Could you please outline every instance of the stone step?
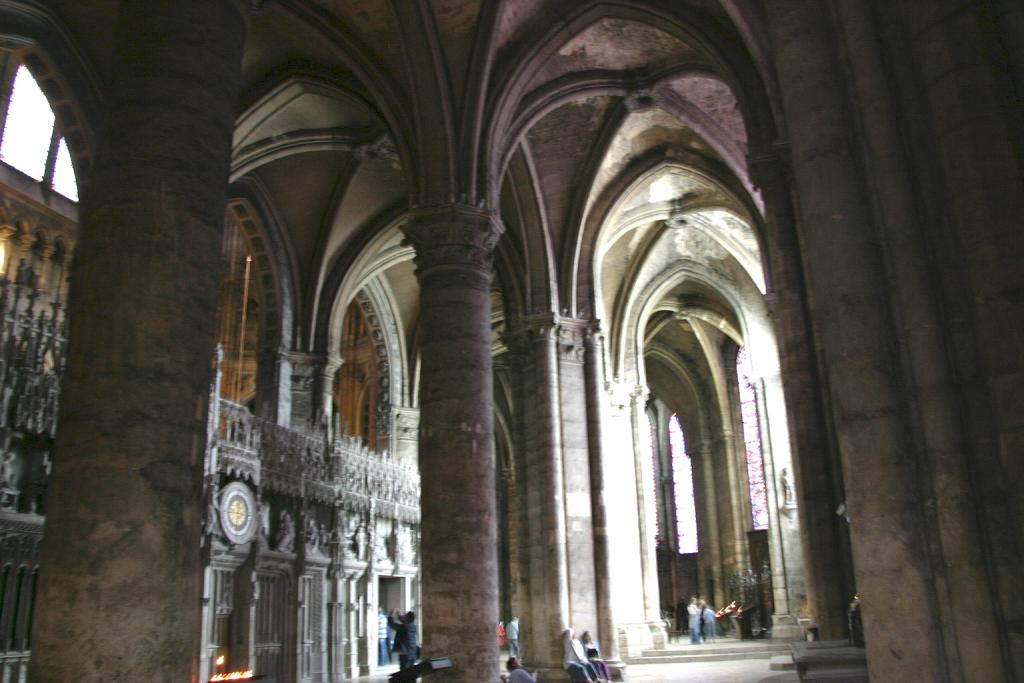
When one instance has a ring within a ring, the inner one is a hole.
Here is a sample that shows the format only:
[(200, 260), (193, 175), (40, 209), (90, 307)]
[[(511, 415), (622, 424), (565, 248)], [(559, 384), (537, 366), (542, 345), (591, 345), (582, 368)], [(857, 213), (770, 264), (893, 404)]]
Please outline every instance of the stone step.
[(783, 655), (777, 655), (770, 658), (770, 670), (777, 671), (788, 671), (796, 669), (796, 665), (791, 654), (787, 654)]
[(788, 642), (776, 642), (774, 643), (759, 643), (739, 645), (735, 644), (712, 644), (684, 647), (671, 647), (660, 650), (644, 650), (641, 654), (641, 658), (670, 656), (675, 657), (684, 657), (693, 655), (754, 653), (765, 657), (777, 654), (791, 654)]
[(799, 676), (796, 672), (788, 672), (786, 673), (773, 675), (759, 680), (758, 683), (801, 683)]
[(768, 660), (772, 653), (768, 652), (747, 651), (739, 652), (709, 652), (701, 654), (673, 655), (665, 653), (646, 655), (639, 658), (631, 658), (626, 660), (628, 664), (658, 664), (681, 663), (727, 661), (742, 659), (761, 659)]

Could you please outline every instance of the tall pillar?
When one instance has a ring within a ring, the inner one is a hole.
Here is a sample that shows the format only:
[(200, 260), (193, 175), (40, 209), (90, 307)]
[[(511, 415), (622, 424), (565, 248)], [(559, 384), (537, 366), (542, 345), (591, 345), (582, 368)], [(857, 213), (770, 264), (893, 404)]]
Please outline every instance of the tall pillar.
[(799, 597), (805, 594), (804, 576), (801, 561), (799, 528), (787, 431), (785, 421), (785, 406), (782, 399), (781, 379), (774, 368), (770, 376), (759, 378), (755, 387), (757, 399), (766, 493), (769, 515), (768, 532), (773, 594), (772, 638), (804, 640), (804, 631), (798, 622)]
[(245, 28), (242, 10), (229, 0), (130, 0), (119, 3), (111, 78), (94, 169), (83, 189), (82, 217), (69, 302), (70, 333), (34, 625), (31, 679), (39, 681), (104, 680), (195, 680), (200, 644), (202, 474), (217, 287), (231, 139)]
[(286, 356), (292, 368), (291, 383), (291, 405), (290, 426), (295, 429), (324, 433), (332, 437), (332, 392), (335, 375), (343, 362), (337, 355), (311, 352), (291, 352)]
[(833, 50), (834, 38), (824, 14), (826, 5), (768, 1), (766, 9), (783, 104), (790, 130), (794, 176), (800, 192), (801, 225), (812, 315), (818, 326), (845, 482), (858, 587), (865, 597), (863, 608), (869, 668), (873, 680), (949, 680), (937, 595), (925, 528), (922, 493), (907, 419), (900, 361), (897, 354), (878, 233), (860, 173), (861, 160), (850, 136), (846, 99), (836, 75), (843, 74)]
[(522, 549), (529, 587), (527, 592), (531, 619), (521, 624), (526, 637), (526, 661), (533, 667), (559, 671), (563, 654), (559, 635), (570, 623), (569, 587), (564, 474), (562, 458), (562, 425), (558, 362), (558, 328), (554, 315), (546, 314), (531, 318), (525, 331), (520, 336), (524, 354), (523, 421), (523, 466), (520, 481), (523, 488), (525, 535)]
[(626, 666), (619, 661), (618, 635), (616, 630), (610, 579), (611, 569), (611, 551), (608, 534), (605, 492), (604, 444), (602, 430), (605, 422), (603, 394), (604, 380), (604, 353), (603, 336), (597, 331), (596, 324), (589, 329), (585, 339), (585, 387), (588, 424), (588, 441), (590, 456), (591, 500), (595, 575), (594, 590), (597, 602), (597, 637), (602, 644), (604, 658), (620, 669)]
[(569, 319), (558, 319), (558, 400), (561, 407), (561, 456), (565, 494), (566, 559), (568, 568), (569, 610), (570, 624), (579, 632), (596, 629), (597, 624), (597, 609), (594, 589), (595, 585), (594, 544), (591, 492), (591, 482), (584, 361), (584, 343), (587, 323)]
[(459, 204), (420, 210), (403, 230), (416, 249), (417, 276), (421, 292), (421, 325), (420, 448), (422, 538), (423, 656), (449, 655), (455, 666), (445, 679), (465, 683), (496, 680), (498, 673), (498, 650), (494, 630), (498, 620), (497, 543), (490, 304), (493, 250), (502, 231), (491, 213)]
[(649, 440), (648, 431), (650, 427), (646, 412), (646, 405), (649, 393), (646, 386), (638, 386), (630, 394), (633, 436), (635, 473), (637, 490), (637, 513), (640, 520), (640, 559), (643, 588), (644, 616), (646, 621), (652, 628), (652, 633), (656, 640), (660, 637), (664, 642), (664, 634), (655, 632), (653, 628), (655, 624), (660, 624), (660, 605), (655, 542), (656, 514), (653, 497), (654, 492), (652, 449), (645, 449), (642, 444)]
[(847, 636), (846, 608), (854, 591), (846, 521), (835, 513), (843, 499), (840, 467), (818, 398), (827, 388), (820, 379), (814, 331), (809, 323), (801, 251), (783, 156), (779, 150), (760, 150), (750, 156), (751, 171), (765, 201), (768, 258), (773, 286), (767, 297), (775, 325), (792, 455), (796, 509), (799, 526), (806, 592), (806, 608), (823, 639), (839, 639)]

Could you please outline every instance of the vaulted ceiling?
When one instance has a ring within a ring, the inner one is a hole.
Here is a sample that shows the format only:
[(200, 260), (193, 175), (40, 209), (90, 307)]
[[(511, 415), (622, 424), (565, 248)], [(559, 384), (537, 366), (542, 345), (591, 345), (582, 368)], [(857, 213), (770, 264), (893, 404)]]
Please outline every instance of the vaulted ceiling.
[[(660, 249), (676, 259), (722, 252), (725, 272), (752, 279), (763, 290), (756, 216), (760, 200), (746, 170), (750, 136), (764, 140), (768, 107), (751, 100), (751, 91), (762, 92), (756, 40), (750, 36), (747, 3), (710, 0), (649, 0), (637, 2), (581, 2), (577, 0), (252, 0), (235, 132), (232, 182), (259, 196), (264, 229), (277, 232), (297, 302), (296, 341), (309, 347), (331, 335), (318, 327), (341, 324), (330, 315), (367, 280), (376, 277), (390, 296), (410, 348), (418, 314), (411, 249), (402, 244), (399, 228), (410, 207), (445, 200), (498, 207), (507, 231), (499, 248), (498, 269), (506, 316), (545, 312), (614, 318), (639, 284), (638, 276)], [(108, 78), (115, 0), (84, 4), (74, 0), (50, 0), (56, 15), (87, 39), (78, 49), (100, 82)], [(656, 340), (684, 351), (694, 345), (673, 327)], [(667, 219), (690, 216), (668, 228)]]

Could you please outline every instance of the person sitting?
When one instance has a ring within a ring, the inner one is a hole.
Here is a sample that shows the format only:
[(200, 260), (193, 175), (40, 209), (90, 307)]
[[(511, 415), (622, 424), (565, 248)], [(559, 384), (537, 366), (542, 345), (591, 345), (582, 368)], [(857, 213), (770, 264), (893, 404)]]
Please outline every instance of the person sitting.
[(530, 674), (520, 663), (517, 657), (510, 657), (505, 666), (509, 670), (508, 683), (536, 683), (537, 679), (535, 674)]
[(565, 650), (564, 667), (569, 674), (572, 683), (591, 683), (599, 680), (598, 674), (587, 658), (583, 647), (572, 628), (568, 628), (563, 633), (563, 638)]
[(598, 643), (592, 636), (589, 631), (584, 631), (580, 637), (580, 641), (583, 647), (588, 660), (597, 673), (600, 679), (609, 681), (613, 678), (608, 666), (602, 659)]

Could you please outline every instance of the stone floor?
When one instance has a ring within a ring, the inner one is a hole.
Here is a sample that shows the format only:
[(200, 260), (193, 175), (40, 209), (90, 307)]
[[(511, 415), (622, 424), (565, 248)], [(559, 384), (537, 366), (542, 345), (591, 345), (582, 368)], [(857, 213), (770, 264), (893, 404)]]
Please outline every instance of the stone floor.
[[(799, 681), (795, 674), (782, 674), (769, 670), (769, 659), (751, 659), (723, 662), (715, 662), (633, 665), (628, 668), (629, 683), (761, 683), (787, 683)], [(387, 674), (354, 679), (362, 683), (387, 683)], [(423, 678), (424, 682), (429, 683), (430, 678)]]

